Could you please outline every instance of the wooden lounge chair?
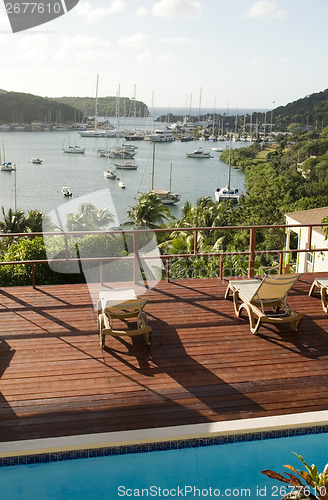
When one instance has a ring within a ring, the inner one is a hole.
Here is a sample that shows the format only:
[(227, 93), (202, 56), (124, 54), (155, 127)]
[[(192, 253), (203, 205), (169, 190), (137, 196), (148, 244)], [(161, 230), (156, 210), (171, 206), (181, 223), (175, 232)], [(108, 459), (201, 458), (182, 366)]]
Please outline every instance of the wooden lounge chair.
[(327, 314), (328, 310), (326, 294), (327, 295), (328, 282), (328, 278), (316, 278), (313, 282), (310, 289), (309, 293), (310, 297), (314, 292), (317, 286), (317, 288), (319, 288), (321, 299), (322, 307), (323, 309)]
[[(136, 297), (133, 290), (112, 290), (100, 294), (100, 298), (98, 302), (98, 324), (100, 339), (100, 345), (104, 349), (106, 335), (114, 336), (127, 336), (131, 337), (137, 335), (145, 334), (147, 346), (151, 344), (152, 329), (148, 324), (148, 319), (143, 309), (147, 302), (147, 299), (141, 299)], [(131, 328), (130, 318), (136, 319), (136, 328)], [(114, 328), (114, 320), (119, 320), (120, 328)], [(132, 297), (125, 300), (123, 300), (127, 297)]]
[(288, 292), (299, 278), (301, 274), (283, 274), (279, 275), (265, 276), (264, 280), (256, 279), (230, 280), (225, 293), (225, 299), (229, 298), (230, 290), (232, 293), (235, 313), (239, 318), (243, 309), (247, 311), (249, 319), (251, 333), (256, 334), (261, 324), (266, 322), (277, 324), (290, 322), (293, 331), (297, 331), (303, 315), (295, 311), (291, 310), (286, 301)]

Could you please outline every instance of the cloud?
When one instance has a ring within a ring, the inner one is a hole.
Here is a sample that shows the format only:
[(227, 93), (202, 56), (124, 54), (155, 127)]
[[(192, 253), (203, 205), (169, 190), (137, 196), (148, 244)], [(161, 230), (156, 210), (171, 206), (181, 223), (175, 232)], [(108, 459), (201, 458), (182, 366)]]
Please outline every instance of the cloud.
[(113, 0), (108, 7), (95, 7), (90, 4), (91, 3), (85, 2), (78, 3), (74, 11), (78, 16), (89, 22), (94, 22), (104, 18), (105, 17), (110, 15), (115, 14), (123, 10), (126, 6), (126, 2), (122, 0)]
[(189, 43), (191, 40), (185, 37), (175, 37), (171, 38), (167, 37), (168, 38), (161, 38), (160, 41), (162, 43), (169, 44), (174, 43), (172, 44), (179, 43)]
[(252, 64), (262, 64), (265, 60), (264, 56), (260, 55), (258, 55), (254, 57), (251, 61)]
[(3, 30), (11, 30), (9, 20), (7, 15), (0, 14), (0, 29)]
[(137, 17), (142, 17), (146, 16), (149, 12), (149, 9), (145, 7), (139, 7), (136, 12)]
[(12, 46), (8, 36), (4, 34), (0, 34), (0, 45), (3, 53), (3, 49), (6, 47)]
[(287, 16), (287, 11), (280, 9), (277, 3), (273, 1), (267, 0), (259, 0), (252, 6), (246, 15), (246, 17), (261, 18), (283, 18)]
[(182, 17), (198, 17), (202, 11), (202, 7), (198, 1), (190, 0), (160, 0), (154, 4), (152, 12), (154, 16), (159, 17), (171, 18)]
[(160, 55), (152, 53), (151, 49), (146, 49), (143, 53), (138, 56), (137, 61), (142, 63), (153, 64), (165, 64), (169, 62), (176, 62), (178, 59), (172, 54), (164, 54)]
[(32, 36), (30, 35), (22, 36), (15, 45), (18, 50), (19, 57), (30, 60), (45, 60), (48, 56), (47, 50), (49, 43), (47, 36), (42, 34), (37, 34)]
[(140, 47), (145, 46), (148, 42), (148, 41), (153, 39), (154, 38), (150, 35), (144, 34), (142, 33), (138, 33), (130, 36), (121, 37), (118, 41), (118, 45), (120, 45), (130, 47)]
[[(72, 50), (76, 49), (80, 50), (86, 48), (86, 54), (91, 54), (90, 53), (90, 47), (97, 47), (97, 54), (99, 53), (99, 49), (105, 48), (108, 49), (109, 43), (108, 41), (105, 41), (98, 37), (92, 36), (76, 35), (71, 37), (67, 36), (63, 36), (60, 40), (54, 56), (54, 59), (58, 60), (63, 59), (69, 56), (72, 57)], [(84, 58), (91, 58), (88, 55)], [(79, 59), (83, 58), (79, 54)]]

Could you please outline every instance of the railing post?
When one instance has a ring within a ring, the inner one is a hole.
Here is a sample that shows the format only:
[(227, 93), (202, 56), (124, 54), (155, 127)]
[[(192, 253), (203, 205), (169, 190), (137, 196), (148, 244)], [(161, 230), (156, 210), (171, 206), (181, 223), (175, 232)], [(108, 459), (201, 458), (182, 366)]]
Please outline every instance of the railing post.
[(251, 226), (250, 231), (250, 237), (249, 256), (248, 277), (253, 278), (254, 276), (255, 257), (256, 241), (256, 228)]
[(36, 287), (35, 278), (35, 265), (36, 264), (32, 263), (32, 287), (34, 288)]
[(100, 260), (100, 284), (103, 285), (103, 262), (104, 261)]
[(166, 281), (169, 282), (170, 270), (170, 259), (168, 258), (165, 260), (167, 261), (166, 272)]
[(220, 266), (219, 277), (222, 281), (223, 273), (223, 257), (224, 256), (220, 255)]
[(279, 274), (282, 274), (283, 266), (283, 254), (284, 253), (280, 252), (279, 257)]
[(307, 248), (310, 252), (311, 251), (312, 239), (312, 228), (310, 225), (308, 228), (308, 244)]
[(139, 255), (139, 235), (136, 230), (133, 234), (133, 256), (134, 254), (133, 263), (133, 280), (135, 284), (139, 284), (139, 270), (140, 266), (139, 264), (140, 260)]
[(199, 230), (195, 229), (194, 234), (194, 254), (197, 255), (197, 243), (198, 235), (198, 231)]

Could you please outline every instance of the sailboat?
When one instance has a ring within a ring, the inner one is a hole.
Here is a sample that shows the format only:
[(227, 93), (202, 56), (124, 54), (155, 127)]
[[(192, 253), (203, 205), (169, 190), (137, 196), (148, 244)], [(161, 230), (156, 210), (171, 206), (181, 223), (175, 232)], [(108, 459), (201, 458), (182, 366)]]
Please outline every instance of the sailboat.
[(163, 204), (170, 205), (172, 205), (180, 201), (180, 195), (172, 193), (171, 190), (172, 167), (171, 163), (170, 172), (170, 190), (166, 191), (167, 190), (162, 190), (154, 189), (155, 166), (155, 165), (155, 140), (153, 143), (153, 156), (152, 177), (152, 187), (149, 193), (153, 193), (157, 195)]
[(228, 183), (227, 187), (217, 188), (215, 192), (215, 197), (216, 201), (221, 202), (227, 200), (232, 200), (234, 204), (238, 203), (240, 199), (243, 195), (239, 190), (238, 188), (231, 188), (231, 159), (230, 155), (231, 149), (231, 145), (230, 143), (229, 150), (229, 162), (228, 179)]
[(70, 142), (70, 132), (68, 135), (69, 140), (69, 144), (68, 147), (64, 147), (64, 144), (63, 147), (63, 152), (65, 153), (80, 154), (84, 154), (85, 152), (85, 148), (79, 146), (75, 144), (76, 145), (71, 145)]
[(5, 153), (4, 142), (3, 145), (3, 163), (1, 160), (1, 154), (0, 157), (0, 162), (1, 168), (0, 166), (1, 171), (15, 171), (15, 165), (12, 164), (12, 162), (8, 161), (5, 160)]
[(97, 116), (98, 112), (98, 89), (99, 75), (97, 75), (96, 86), (95, 110), (95, 116), (94, 120), (95, 124), (94, 129), (88, 129), (81, 131), (78, 132), (81, 137), (95, 137), (93, 138), (102, 137), (107, 137), (107, 135), (111, 133), (109, 130), (105, 130), (101, 129), (98, 128)]

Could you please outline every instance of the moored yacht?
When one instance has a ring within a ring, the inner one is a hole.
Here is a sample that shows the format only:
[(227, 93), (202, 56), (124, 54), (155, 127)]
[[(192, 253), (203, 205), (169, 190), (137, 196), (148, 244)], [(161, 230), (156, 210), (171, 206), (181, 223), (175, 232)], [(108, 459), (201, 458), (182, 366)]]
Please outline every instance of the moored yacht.
[(180, 201), (180, 197), (178, 194), (172, 193), (169, 191), (154, 189), (152, 189), (148, 192), (156, 194), (163, 204), (170, 205), (172, 205), (179, 202)]
[(219, 202), (232, 200), (234, 204), (235, 203), (238, 203), (240, 199), (243, 195), (242, 194), (239, 190), (238, 188), (232, 189), (234, 188), (229, 188), (229, 186), (221, 188), (217, 188), (215, 192), (215, 200)]
[(15, 170), (15, 166), (11, 163), (13, 162), (3, 162), (1, 165), (1, 171), (13, 171)]
[(61, 188), (61, 193), (62, 191), (63, 196), (67, 197), (71, 197), (72, 195), (72, 193), (69, 187), (65, 187), (65, 186)]
[(203, 148), (201, 146), (194, 151), (189, 153), (186, 153), (186, 156), (190, 158), (212, 158), (211, 154), (209, 152), (205, 152)]
[(163, 130), (156, 130), (151, 134), (148, 137), (150, 141), (157, 142), (172, 142), (176, 139), (175, 138), (172, 132), (167, 129)]
[(63, 149), (64, 153), (79, 154), (84, 154), (85, 152), (85, 148), (80, 147), (76, 145), (74, 146), (68, 146), (68, 147)]
[(240, 198), (244, 196), (244, 194), (240, 192), (238, 188), (231, 188), (231, 158), (230, 154), (231, 148), (231, 144), (229, 147), (229, 157), (228, 180), (228, 185), (225, 187), (221, 187), (223, 188), (218, 187), (215, 192), (215, 200), (219, 202), (233, 200), (231, 201), (235, 204), (239, 202)]
[(110, 170), (105, 171), (104, 173), (104, 177), (110, 179), (116, 179), (116, 177), (117, 177), (115, 172), (109, 169)]

